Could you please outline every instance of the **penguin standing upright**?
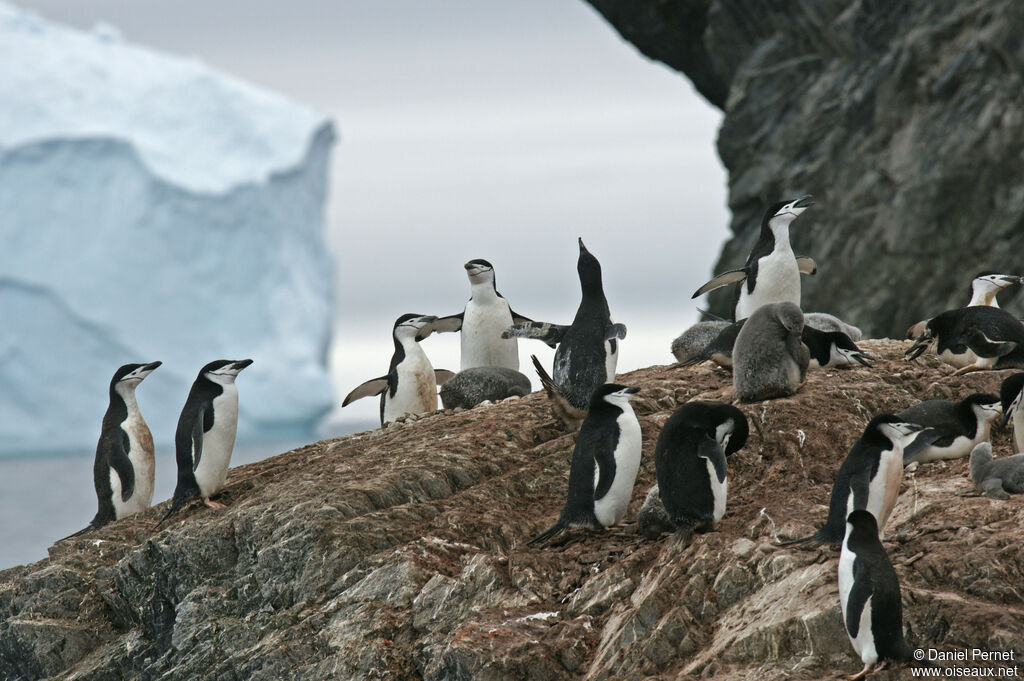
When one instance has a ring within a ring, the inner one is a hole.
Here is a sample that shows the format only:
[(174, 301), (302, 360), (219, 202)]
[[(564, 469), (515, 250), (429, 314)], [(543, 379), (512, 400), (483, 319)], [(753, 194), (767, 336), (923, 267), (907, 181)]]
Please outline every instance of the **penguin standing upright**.
[(152, 435), (138, 408), (135, 391), (139, 384), (162, 363), (158, 361), (146, 364), (125, 364), (116, 371), (109, 384), (109, 404), (102, 421), (100, 438), (97, 444), (93, 475), (98, 504), (97, 513), (87, 527), (69, 536), (75, 536), (150, 507), (153, 497), (155, 462)]
[(668, 515), (678, 533), (684, 534), (713, 528), (725, 514), (728, 482), (726, 457), (737, 451), (745, 444), (748, 434), (748, 423), (743, 413), (731, 405), (709, 402), (691, 402), (681, 406), (666, 422), (659, 436), (655, 450), (655, 461), (659, 493)]
[(224, 486), (236, 435), (238, 412), (238, 392), (234, 382), (240, 372), (254, 362), (250, 359), (238, 360), (217, 360), (209, 363), (202, 368), (192, 386), (180, 415), (175, 436), (176, 459), (178, 471), (177, 482), (171, 504), (161, 523), (191, 498), (200, 496), (205, 504), (212, 508), (223, 508), (224, 504), (210, 499)]
[(880, 528), (874, 516), (866, 510), (855, 510), (848, 514), (843, 542), (838, 565), (838, 582), (841, 606), (845, 628), (855, 651), (865, 665), (861, 672), (848, 678), (857, 680), (872, 671), (879, 660), (914, 662), (913, 654), (904, 637), (900, 585), (896, 574), (879, 538)]
[(1011, 375), (1004, 379), (1000, 388), (1000, 396), (1002, 411), (1001, 425), (1005, 427), (1006, 423), (1012, 420), (1013, 426), (1013, 453), (1024, 452), (1024, 372), (1019, 372)]
[(593, 394), (588, 413), (581, 427), (573, 454), (569, 474), (567, 501), (556, 523), (527, 543), (532, 544), (548, 540), (568, 528), (601, 528), (617, 524), (624, 518), (631, 496), (640, 461), (641, 451), (641, 431), (638, 420), (629, 402), (631, 396), (639, 392), (638, 388), (608, 383), (598, 387)]
[[(845, 517), (854, 509), (868, 509), (877, 519), (880, 534), (896, 502), (903, 475), (903, 447), (909, 441), (924, 434), (920, 425), (906, 422), (893, 414), (882, 414), (875, 417), (867, 424), (861, 437), (855, 442), (838, 470), (831, 494), (828, 517), (825, 525), (811, 536), (783, 542), (783, 545), (812, 541), (837, 543), (843, 539)], [(932, 437), (937, 438), (941, 435), (932, 431)]]
[(392, 332), (394, 347), (388, 374), (362, 383), (345, 397), (342, 407), (364, 397), (380, 395), (380, 418), (382, 426), (404, 415), (425, 413), (436, 411), (438, 402), (437, 386), (454, 376), (453, 372), (446, 370), (435, 370), (419, 344), (433, 333), (438, 320), (435, 316), (412, 314), (404, 314), (395, 321)]
[(514, 324), (533, 323), (530, 319), (514, 312), (507, 301), (496, 289), (494, 267), (488, 260), (474, 259), (464, 264), (471, 286), (471, 296), (462, 313), (439, 318), (433, 327), (435, 332), (461, 331), (461, 370), (479, 367), (503, 367), (514, 370), (520, 369), (517, 338), (502, 337), (503, 332)]
[(618, 341), (626, 337), (626, 326), (613, 323), (603, 289), (600, 263), (578, 239), (579, 253), (577, 268), (582, 291), (582, 298), (572, 325), (566, 326), (536, 322), (517, 324), (506, 331), (502, 337), (518, 337), (539, 339), (551, 345), (557, 344), (553, 365), (553, 380), (534, 355), (533, 362), (557, 415), (570, 427), (577, 428), (585, 417), (590, 399), (597, 387), (614, 380), (618, 353)]
[(734, 319), (738, 321), (747, 318), (759, 307), (768, 303), (789, 302), (799, 306), (801, 299), (800, 274), (814, 274), (817, 267), (811, 258), (794, 256), (789, 239), (789, 226), (795, 219), (814, 203), (811, 196), (807, 195), (795, 200), (779, 202), (771, 206), (764, 215), (758, 240), (748, 257), (743, 268), (726, 272), (717, 276), (702, 286), (693, 294), (693, 298), (730, 284), (739, 283), (735, 300)]
[[(940, 399), (923, 401), (899, 412), (898, 416), (903, 420), (924, 426), (929, 429), (905, 445), (903, 455), (904, 466), (916, 461), (920, 463), (966, 457), (978, 443), (989, 440), (992, 423), (1000, 416), (1002, 409), (999, 396), (983, 393), (975, 393), (958, 402)], [(928, 443), (919, 446), (917, 438)], [(938, 440), (932, 436), (937, 433)]]

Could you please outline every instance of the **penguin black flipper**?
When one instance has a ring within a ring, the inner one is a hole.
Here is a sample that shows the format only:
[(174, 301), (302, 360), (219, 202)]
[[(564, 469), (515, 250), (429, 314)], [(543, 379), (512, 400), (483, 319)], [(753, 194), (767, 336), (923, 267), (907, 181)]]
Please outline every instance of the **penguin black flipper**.
[[(191, 468), (193, 472), (198, 468), (202, 454), (204, 433), (212, 427), (212, 415), (209, 409), (204, 408), (200, 409), (200, 414), (194, 421), (190, 437), (191, 441)], [(210, 424), (206, 423), (209, 418)]]
[(815, 275), (817, 271), (817, 266), (815, 262), (812, 258), (805, 256), (796, 256), (796, 260), (798, 268), (801, 274), (810, 275)]
[(521, 324), (536, 324), (537, 322), (516, 312), (509, 307), (509, 311), (512, 317), (514, 324), (518, 325)]
[(464, 319), (464, 313), (458, 313), (458, 314), (440, 317), (435, 320), (424, 329), (426, 332), (424, 338), (432, 333), (454, 332), (461, 331)]
[(858, 555), (853, 562), (853, 573), (854, 581), (848, 597), (845, 626), (850, 636), (856, 638), (860, 629), (860, 619), (866, 603), (872, 596), (874, 588), (869, 568), (864, 558)]
[(615, 323), (607, 328), (605, 340), (619, 339), (620, 340), (625, 339), (627, 332), (626, 326), (621, 323)]
[(550, 323), (531, 321), (511, 326), (502, 333), (502, 338), (529, 338), (539, 340), (553, 348), (557, 346), (563, 339), (569, 327)]
[(955, 433), (951, 433), (945, 430), (937, 428), (929, 428), (920, 431), (913, 441), (904, 446), (903, 455), (903, 461), (905, 466), (911, 463), (919, 452), (932, 445), (943, 448), (951, 446), (953, 442), (959, 434)]
[(744, 281), (748, 277), (748, 272), (746, 268), (731, 270), (718, 275), (703, 285), (695, 291), (691, 298), (696, 298), (706, 293), (731, 284)]
[(389, 376), (382, 376), (365, 382), (358, 386), (346, 396), (342, 404), (343, 407), (356, 400), (366, 397), (379, 395), (387, 389), (389, 382)]
[(121, 482), (122, 489), (121, 496), (123, 502), (131, 498), (135, 488), (135, 471), (128, 454), (130, 447), (128, 434), (123, 429), (116, 441), (116, 446), (110, 456), (109, 464), (116, 472)]
[(1017, 347), (1017, 343), (1013, 341), (994, 341), (987, 336), (984, 332), (974, 327), (970, 327), (964, 331), (964, 337), (965, 345), (973, 352), (980, 357), (1002, 357), (1012, 352)]
[(443, 384), (452, 378), (457, 374), (449, 370), (441, 369), (435, 369), (435, 381), (438, 386)]
[(593, 452), (597, 471), (597, 480), (593, 494), (593, 500), (602, 499), (608, 492), (615, 478), (616, 470), (614, 451), (617, 444), (617, 437), (610, 437), (609, 433), (597, 431), (581, 432), (581, 444)]

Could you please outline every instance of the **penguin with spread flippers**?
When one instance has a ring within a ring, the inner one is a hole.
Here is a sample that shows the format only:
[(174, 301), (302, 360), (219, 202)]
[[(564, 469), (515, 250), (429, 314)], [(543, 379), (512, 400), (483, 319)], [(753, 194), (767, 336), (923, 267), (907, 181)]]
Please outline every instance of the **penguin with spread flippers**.
[(779, 202), (771, 206), (764, 215), (758, 240), (748, 257), (743, 268), (723, 273), (702, 286), (693, 294), (693, 298), (730, 284), (739, 283), (735, 300), (734, 319), (738, 321), (748, 317), (759, 307), (768, 303), (789, 302), (799, 306), (801, 299), (800, 274), (815, 274), (817, 267), (811, 258), (795, 256), (790, 245), (789, 234), (790, 223), (814, 203), (810, 195), (794, 200)]
[(993, 460), (991, 442), (981, 442), (973, 449), (970, 456), (970, 471), (973, 482), (977, 490), (992, 498), (1003, 500), (1009, 499), (1010, 494), (1024, 493), (1024, 453)]
[(571, 326), (562, 326), (548, 323), (532, 322), (512, 326), (503, 333), (503, 337), (535, 338), (550, 344), (556, 343), (552, 375), (547, 373), (535, 356), (532, 359), (546, 393), (552, 401), (554, 411), (562, 421), (572, 428), (578, 428), (585, 416), (591, 396), (597, 387), (614, 380), (618, 354), (618, 341), (626, 337), (626, 326), (612, 322), (603, 287), (600, 263), (578, 239), (579, 252), (577, 268), (582, 291), (582, 298)]
[[(879, 533), (883, 530), (896, 501), (903, 475), (903, 448), (907, 442), (922, 435), (923, 426), (907, 422), (895, 415), (883, 414), (875, 417), (867, 424), (861, 437), (855, 442), (838, 470), (831, 494), (828, 516), (825, 525), (811, 536), (783, 542), (786, 545), (811, 541), (837, 543), (843, 539), (844, 521), (848, 514), (855, 509), (866, 509), (879, 519)], [(932, 431), (931, 437), (938, 438), (941, 434)]]
[(513, 311), (507, 301), (496, 289), (494, 266), (489, 261), (475, 258), (464, 265), (471, 287), (471, 296), (462, 313), (438, 318), (433, 325), (435, 332), (460, 331), (461, 351), (461, 370), (479, 367), (503, 367), (514, 370), (519, 370), (518, 344), (515, 337), (502, 337), (503, 332), (514, 324), (531, 324), (532, 320)]
[(992, 394), (975, 393), (958, 402), (940, 399), (923, 401), (898, 413), (900, 419), (927, 427), (918, 437), (911, 440), (904, 446), (903, 457), (904, 466), (914, 462), (922, 463), (966, 457), (978, 443), (989, 440), (992, 425), (1002, 412), (1000, 398)]
[(914, 654), (904, 639), (900, 585), (894, 569), (879, 538), (880, 530), (874, 515), (866, 510), (853, 510), (846, 518), (843, 542), (838, 565), (838, 583), (841, 607), (845, 628), (855, 651), (865, 666), (861, 672), (848, 678), (859, 679), (877, 668), (878, 661), (915, 662)]
[(224, 508), (223, 504), (212, 499), (224, 486), (237, 431), (238, 409), (238, 392), (235, 382), (239, 373), (254, 362), (250, 359), (238, 360), (217, 360), (209, 363), (202, 368), (192, 386), (180, 415), (175, 435), (175, 445), (178, 476), (171, 506), (158, 525), (163, 522), (192, 498), (201, 497), (205, 505), (214, 508)]
[(109, 384), (109, 403), (101, 424), (101, 433), (97, 446), (93, 472), (94, 485), (98, 503), (97, 513), (87, 527), (69, 536), (74, 537), (150, 507), (154, 488), (155, 457), (152, 435), (139, 409), (135, 393), (139, 384), (162, 363), (158, 361), (145, 364), (127, 364), (120, 367), (114, 374)]
[(1013, 426), (1012, 449), (1014, 453), (1024, 452), (1024, 372), (1020, 372), (1011, 375), (1004, 379), (1000, 388), (1000, 398), (1002, 410), (1001, 425), (1005, 427), (1007, 423), (1012, 421)]
[(756, 309), (738, 333), (733, 351), (733, 386), (736, 397), (744, 403), (788, 396), (796, 392), (803, 382), (809, 363), (809, 353), (801, 338), (803, 330), (803, 316), (796, 304), (785, 302), (766, 304)]
[(679, 534), (687, 536), (694, 531), (712, 530), (725, 514), (728, 484), (727, 471), (727, 457), (742, 448), (748, 436), (748, 424), (745, 416), (738, 408), (726, 404), (696, 401), (682, 405), (666, 422), (659, 436), (655, 449), (655, 463), (660, 497), (669, 518)]
[(987, 306), (975, 306), (946, 311), (929, 320), (922, 335), (905, 353), (907, 359), (914, 360), (930, 348), (934, 350), (942, 361), (958, 368), (956, 375), (981, 370), (1015, 368), (1024, 368), (1024, 325), (1012, 315), (1000, 308)]
[(641, 431), (638, 420), (629, 401), (639, 388), (608, 383), (596, 388), (590, 403), (588, 413), (580, 429), (570, 465), (567, 500), (556, 524), (527, 542), (532, 545), (548, 540), (568, 528), (604, 528), (620, 523), (625, 516), (640, 463), (641, 451)]
[(395, 321), (392, 332), (394, 347), (388, 374), (362, 383), (345, 397), (342, 407), (364, 397), (380, 395), (380, 418), (382, 426), (404, 415), (426, 413), (436, 411), (438, 402), (437, 387), (455, 375), (449, 370), (435, 370), (419, 344), (434, 332), (437, 319), (434, 315), (404, 314)]

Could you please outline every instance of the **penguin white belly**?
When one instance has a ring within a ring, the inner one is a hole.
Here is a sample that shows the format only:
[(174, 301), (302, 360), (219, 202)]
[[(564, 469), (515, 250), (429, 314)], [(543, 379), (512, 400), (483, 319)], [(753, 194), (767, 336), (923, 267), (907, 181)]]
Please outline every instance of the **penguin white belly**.
[(1013, 429), (1013, 453), (1019, 453), (1024, 450), (1024, 409), (1017, 408), (1014, 412), (1012, 417)]
[(885, 524), (895, 505), (903, 475), (902, 452), (902, 446), (894, 446), (894, 450), (882, 452), (878, 472), (869, 484), (868, 493), (867, 510), (875, 516), (878, 525), (880, 541), (883, 535)]
[(749, 317), (758, 308), (766, 304), (781, 302), (791, 302), (799, 306), (801, 298), (800, 277), (799, 269), (794, 255), (790, 249), (776, 250), (759, 261), (754, 291), (749, 294), (746, 281), (740, 283), (741, 290), (736, 309), (736, 320)]
[(147, 425), (140, 415), (131, 415), (121, 424), (121, 428), (128, 434), (129, 448), (128, 456), (134, 470), (134, 491), (127, 501), (122, 500), (122, 485), (119, 477), (114, 469), (110, 468), (110, 477), (115, 515), (117, 519), (143, 511), (151, 506), (154, 487), (155, 460), (152, 436)]
[(613, 350), (612, 340), (606, 340), (604, 346), (605, 353), (606, 383), (613, 383), (615, 379), (617, 364), (617, 359), (619, 342), (616, 338)]
[(865, 664), (874, 664), (878, 659), (871, 630), (871, 596), (866, 602), (860, 617), (858, 630), (855, 635), (850, 633), (846, 626), (849, 597), (853, 587), (853, 565), (855, 558), (855, 554), (847, 548), (845, 538), (840, 556), (838, 568), (838, 582), (844, 629), (848, 636), (855, 651)]
[[(594, 501), (594, 514), (600, 524), (605, 528), (623, 521), (630, 501), (635, 480), (639, 468), (641, 453), (641, 430), (633, 409), (627, 405), (622, 414), (617, 418), (616, 423), (620, 431), (618, 443), (613, 455), (615, 460), (615, 476), (610, 488), (602, 498)], [(595, 489), (598, 482), (599, 471), (595, 469)]]
[(398, 380), (398, 389), (393, 398), (387, 393), (384, 409), (384, 422), (390, 422), (405, 414), (420, 414), (436, 411), (438, 402), (436, 378), (432, 367), (424, 352), (413, 342), (410, 347), (406, 347), (406, 358), (397, 366)]
[(955, 354), (948, 349), (938, 354), (939, 359), (943, 362), (955, 368), (961, 368), (972, 365), (978, 362), (979, 358), (974, 352), (968, 349), (962, 354)]
[(718, 523), (724, 516), (726, 508), (728, 478), (719, 482), (714, 465), (711, 460), (705, 457), (701, 457), (705, 460), (710, 487), (713, 499), (713, 518), (715, 523)]
[(461, 333), (461, 370), (477, 367), (496, 366), (519, 370), (518, 344), (516, 338), (504, 339), (500, 335), (514, 322), (507, 302), (499, 297), (488, 303), (478, 303), (471, 299), (467, 304), (464, 312)]
[(213, 400), (212, 405), (214, 416), (213, 428), (203, 435), (203, 445), (199, 465), (193, 472), (202, 496), (207, 498), (217, 492), (224, 486), (236, 435), (237, 423), (238, 396), (236, 387), (232, 384), (223, 385), (224, 392)]
[(959, 436), (955, 438), (949, 446), (940, 448), (933, 445), (928, 446), (919, 452), (914, 456), (914, 460), (922, 463), (943, 460), (948, 460), (967, 457), (976, 444), (988, 439), (983, 432), (977, 438), (971, 439), (964, 436)]

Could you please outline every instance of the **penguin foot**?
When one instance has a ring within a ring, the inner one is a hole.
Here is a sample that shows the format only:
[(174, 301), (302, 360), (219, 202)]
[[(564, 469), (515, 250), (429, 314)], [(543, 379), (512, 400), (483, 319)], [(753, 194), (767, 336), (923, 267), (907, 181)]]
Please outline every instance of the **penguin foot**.
[(217, 501), (204, 497), (203, 500), (204, 504), (209, 507), (215, 509), (223, 509), (227, 507), (226, 505)]
[(953, 372), (952, 376), (958, 376), (973, 372), (985, 370), (987, 368), (981, 366), (975, 365), (971, 365), (965, 366)]
[(867, 674), (872, 672), (874, 668), (874, 664), (866, 664), (864, 668), (858, 673), (854, 675), (847, 677), (850, 681), (856, 681), (866, 676)]

